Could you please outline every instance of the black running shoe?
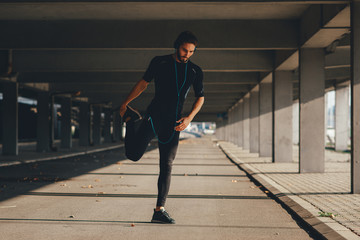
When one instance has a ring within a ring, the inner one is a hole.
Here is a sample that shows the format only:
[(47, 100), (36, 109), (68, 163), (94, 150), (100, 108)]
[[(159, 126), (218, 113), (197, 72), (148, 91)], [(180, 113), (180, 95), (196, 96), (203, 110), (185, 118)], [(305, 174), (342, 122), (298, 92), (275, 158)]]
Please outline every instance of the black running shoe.
[(170, 216), (165, 209), (161, 209), (160, 211), (155, 211), (155, 209), (154, 208), (154, 213), (151, 222), (154, 223), (158, 223), (171, 224), (175, 224), (175, 220), (172, 218)]
[(129, 121), (134, 122), (142, 119), (142, 117), (140, 113), (134, 109), (129, 106), (127, 106), (127, 109), (123, 117), (122, 118), (124, 122), (128, 122)]

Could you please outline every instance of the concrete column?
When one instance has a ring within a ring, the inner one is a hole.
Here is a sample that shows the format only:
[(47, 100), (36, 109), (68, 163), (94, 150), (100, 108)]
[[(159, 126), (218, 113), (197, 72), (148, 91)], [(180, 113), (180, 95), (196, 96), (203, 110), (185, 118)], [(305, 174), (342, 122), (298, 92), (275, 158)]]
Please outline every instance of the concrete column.
[(259, 86), (256, 86), (250, 93), (250, 152), (253, 153), (258, 153), (259, 151)]
[(106, 143), (110, 143), (112, 142), (111, 135), (111, 117), (112, 111), (110, 109), (106, 109), (105, 111), (104, 109), (104, 115), (105, 113), (104, 120), (104, 142)]
[(293, 144), (298, 145), (299, 143), (299, 102), (297, 99), (293, 104), (292, 122), (293, 130), (292, 132), (293, 136)]
[(274, 74), (274, 89), (273, 87), (274, 93), (274, 149), (274, 162), (293, 162), (293, 153), (292, 124), (293, 98), (292, 71), (275, 71)]
[(18, 96), (18, 84), (13, 82), (4, 82), (3, 85), (3, 124), (2, 149), (3, 155), (18, 155)]
[(237, 125), (238, 141), (238, 145), (239, 147), (243, 147), (243, 114), (244, 110), (243, 109), (244, 105), (244, 101), (242, 98), (239, 103), (238, 110), (238, 118), (239, 120)]
[(351, 4), (351, 46), (351, 189), (352, 193), (360, 193), (360, 0), (354, 0)]
[(51, 112), (50, 114), (49, 103), (50, 97), (48, 92), (40, 92), (38, 93), (37, 102), (37, 144), (36, 148), (37, 152), (48, 152), (50, 149), (50, 123), (49, 119)]
[(234, 131), (235, 127), (234, 129), (235, 117), (235, 108), (233, 108), (231, 112), (230, 131), (230, 140), (234, 145), (235, 143), (235, 133)]
[(260, 110), (259, 123), (259, 157), (272, 157), (272, 150), (273, 146), (272, 142), (273, 138), (273, 118), (272, 89), (272, 73), (269, 82), (266, 78), (260, 84), (260, 95), (259, 93), (260, 101), (260, 107), (259, 112)]
[(225, 122), (225, 141), (229, 141), (229, 131), (230, 133), (229, 128), (230, 114), (228, 110), (227, 117), (227, 118)]
[(324, 130), (324, 113), (325, 75), (324, 66), (325, 68), (325, 55), (323, 49), (308, 49), (304, 48), (300, 50), (299, 56), (300, 82), (300, 136), (299, 169), (301, 173), (311, 172), (314, 173), (318, 172), (319, 173), (324, 172), (325, 147)]
[(236, 104), (234, 108), (234, 116), (233, 129), (234, 139), (234, 143), (237, 147), (238, 145), (238, 135), (237, 131), (238, 117), (238, 104)]
[(100, 106), (94, 106), (93, 109), (93, 141), (94, 145), (98, 145), (101, 144), (101, 112), (102, 110)]
[(72, 105), (71, 98), (62, 98), (61, 103), (61, 148), (71, 148), (72, 146), (72, 142), (71, 123), (71, 109)]
[(79, 127), (79, 145), (82, 146), (89, 146), (90, 140), (89, 142), (90, 128), (90, 112), (89, 103), (85, 102), (81, 102), (80, 105)]
[(247, 149), (246, 150), (250, 149), (250, 94), (248, 94), (244, 96), (243, 100), (243, 149)]
[(231, 112), (229, 109), (228, 114), (228, 116), (226, 128), (226, 140), (230, 142), (231, 142), (231, 132), (230, 128), (231, 122)]
[(330, 118), (328, 118), (328, 94), (329, 93), (325, 92), (324, 97), (324, 142), (326, 147), (327, 142), (328, 138), (327, 140), (327, 134), (328, 122)]
[(115, 111), (114, 113), (113, 111), (113, 140), (116, 142), (121, 140), (121, 121), (120, 116), (118, 112), (119, 111)]
[(335, 150), (338, 151), (343, 151), (348, 149), (349, 129), (348, 122), (349, 124), (349, 87), (347, 86), (343, 87), (339, 86), (336, 87), (335, 104)]

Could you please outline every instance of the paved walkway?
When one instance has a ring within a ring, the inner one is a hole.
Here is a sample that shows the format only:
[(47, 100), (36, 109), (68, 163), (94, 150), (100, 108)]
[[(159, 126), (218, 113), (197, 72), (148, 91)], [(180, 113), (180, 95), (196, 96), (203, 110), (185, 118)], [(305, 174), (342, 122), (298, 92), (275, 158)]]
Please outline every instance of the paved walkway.
[[(359, 194), (350, 194), (350, 154), (346, 153), (342, 153), (326, 150), (325, 173), (314, 173), (298, 174), (298, 149), (294, 146), (294, 161), (291, 163), (272, 163), (270, 158), (262, 158), (255, 154), (240, 148), (231, 143), (219, 140), (218, 144), (231, 159), (238, 164), (271, 192), (295, 211), (303, 218), (325, 235), (330, 232), (329, 227), (347, 239), (360, 239), (360, 198)], [(325, 214), (330, 215), (327, 217), (320, 217)], [(331, 217), (330, 213), (334, 214)]]
[(19, 240), (64, 239), (202, 239), (311, 239), (308, 233), (299, 226), (283, 207), (271, 198), (249, 179), (244, 172), (231, 162), (210, 138), (181, 140), (173, 171), (172, 185), (166, 207), (178, 223), (174, 225), (151, 224), (150, 220), (156, 199), (156, 185), (158, 173), (158, 150), (153, 145), (139, 162), (132, 162), (123, 158), (123, 148), (75, 157), (35, 163), (14, 165), (0, 168), (1, 183), (0, 206), (0, 239), (15, 239)]

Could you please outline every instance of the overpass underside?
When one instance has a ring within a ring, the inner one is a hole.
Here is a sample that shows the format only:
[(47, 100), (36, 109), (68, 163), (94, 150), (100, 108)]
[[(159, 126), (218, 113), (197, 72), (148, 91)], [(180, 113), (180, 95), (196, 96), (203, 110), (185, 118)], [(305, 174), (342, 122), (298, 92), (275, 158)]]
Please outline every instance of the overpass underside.
[[(79, 126), (79, 145), (101, 144), (102, 131), (106, 142), (120, 140), (120, 120), (116, 110), (134, 85), (142, 76), (153, 56), (173, 53), (173, 41), (181, 31), (189, 30), (195, 33), (200, 43), (192, 61), (201, 66), (204, 72), (205, 104), (194, 121), (217, 121), (217, 136), (232, 142), (261, 156), (272, 157), (275, 162), (292, 162), (292, 134), (299, 134), (300, 155), (299, 161), (301, 173), (324, 172), (325, 120), (325, 92), (336, 89), (336, 143), (339, 150), (346, 148), (347, 118), (351, 116), (352, 188), (353, 193), (360, 193), (360, 85), (360, 1), (264, 1), (141, 1), (63, 1), (47, 0), (39, 1), (17, 0), (10, 1), (2, 0), (0, 4), (0, 27), (2, 34), (0, 41), (0, 56), (1, 90), (3, 94), (2, 125), (4, 155), (18, 155), (18, 96), (37, 99), (37, 152), (50, 151), (54, 135), (55, 104), (61, 105), (61, 147), (72, 148), (71, 124), (75, 121)], [(131, 104), (143, 112), (154, 95), (154, 86), (150, 85), (146, 92)], [(190, 111), (195, 98), (191, 92), (184, 107), (185, 114)], [(348, 99), (351, 99), (351, 114), (348, 108)], [(293, 108), (297, 109), (299, 116), (293, 115)], [(348, 93), (351, 87), (351, 98)]]

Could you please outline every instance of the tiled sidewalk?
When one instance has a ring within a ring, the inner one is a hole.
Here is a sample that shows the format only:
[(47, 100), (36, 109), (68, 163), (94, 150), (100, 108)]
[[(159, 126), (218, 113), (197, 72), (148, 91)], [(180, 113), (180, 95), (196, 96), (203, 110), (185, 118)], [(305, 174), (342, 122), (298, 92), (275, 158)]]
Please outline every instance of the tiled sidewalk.
[[(261, 158), (256, 154), (244, 150), (231, 143), (223, 141), (218, 141), (219, 145), (228, 156), (246, 170), (247, 168), (251, 173), (261, 184), (271, 186), (276, 191), (275, 195), (286, 195), (327, 225), (347, 239), (360, 239), (360, 194), (350, 194), (350, 169), (349, 154), (326, 150), (326, 154), (325, 173), (312, 173), (298, 174), (297, 149), (296, 145), (294, 148), (294, 162), (290, 163), (272, 163), (270, 158)], [(336, 217), (320, 217), (319, 212), (332, 213)]]

